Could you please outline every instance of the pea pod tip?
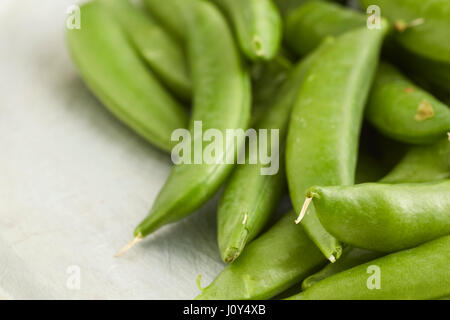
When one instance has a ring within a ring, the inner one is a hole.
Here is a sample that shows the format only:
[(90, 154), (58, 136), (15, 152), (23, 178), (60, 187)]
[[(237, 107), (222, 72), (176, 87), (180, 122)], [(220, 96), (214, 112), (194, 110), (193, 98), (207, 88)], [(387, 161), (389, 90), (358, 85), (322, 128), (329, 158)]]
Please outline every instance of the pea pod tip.
[(134, 246), (134, 245), (143, 240), (143, 236), (140, 234), (139, 234), (131, 241), (117, 253), (113, 256), (116, 257), (116, 258), (121, 256), (122, 255)]

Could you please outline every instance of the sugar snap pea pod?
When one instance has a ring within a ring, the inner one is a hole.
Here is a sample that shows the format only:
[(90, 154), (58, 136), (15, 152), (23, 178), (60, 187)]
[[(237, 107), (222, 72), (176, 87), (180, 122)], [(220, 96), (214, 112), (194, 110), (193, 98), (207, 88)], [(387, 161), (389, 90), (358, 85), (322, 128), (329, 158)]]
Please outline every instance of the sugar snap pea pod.
[[(380, 181), (390, 183), (406, 183), (422, 182), (417, 180), (428, 181), (437, 180), (450, 177), (450, 143), (446, 140), (429, 147), (418, 146), (420, 147), (413, 147), (394, 169), (384, 178)], [(320, 271), (304, 280), (302, 284), (302, 289), (305, 290), (318, 282), (335, 274), (375, 259), (384, 255), (383, 253), (356, 248), (349, 246), (345, 248), (341, 257), (337, 262), (327, 265)], [(367, 166), (359, 164), (366, 162), (368, 158), (363, 158), (358, 161), (357, 177), (367, 171), (373, 171)], [(434, 167), (441, 167), (441, 170), (432, 171)], [(438, 161), (434, 158), (440, 158)], [(357, 180), (361, 180), (360, 176)]]
[(417, 183), (441, 180), (450, 178), (450, 142), (447, 138), (435, 144), (428, 146), (417, 146), (410, 149), (398, 165), (386, 176), (380, 181), (384, 183), (408, 182)]
[(317, 214), (325, 229), (340, 240), (356, 247), (383, 252), (391, 252), (412, 247), (450, 233), (450, 179), (436, 182), (411, 184), (390, 184), (370, 183), (352, 186), (318, 187), (313, 187), (307, 190), (307, 197), (312, 199)]
[[(212, 283), (203, 292), (197, 299), (266, 299), (274, 297), (284, 292), (289, 288), (301, 282), (304, 278), (325, 265), (326, 260), (311, 240), (302, 231), (298, 235), (298, 227), (291, 222), (295, 217), (294, 213), (290, 212), (266, 232), (250, 243), (235, 262), (226, 267)], [(356, 173), (357, 180), (361, 180), (360, 175), (367, 176), (362, 170), (365, 166), (360, 166)], [(277, 257), (271, 260), (267, 257)], [(324, 44), (322, 50), (326, 50)]]
[(450, 2), (447, 0), (434, 0), (425, 2), (420, 0), (359, 0), (364, 8), (372, 5), (376, 5), (380, 7), (382, 16), (395, 24), (396, 28), (395, 40), (400, 46), (417, 55), (432, 60), (450, 63), (450, 41), (448, 41), (448, 36), (450, 32)]
[[(385, 134), (401, 141), (418, 144), (435, 142), (450, 130), (450, 111), (448, 107), (428, 93), (412, 83), (395, 68), (387, 63), (383, 63), (379, 67), (365, 117), (378, 129)], [(337, 35), (347, 30), (352, 29), (359, 25), (363, 26), (366, 22), (366, 17), (359, 13), (336, 4), (317, 1), (305, 4), (291, 14), (287, 19), (286, 36), (288, 44), (299, 54), (303, 54), (315, 48), (324, 37), (330, 35)], [(438, 68), (427, 68), (427, 70), (438, 70)], [(450, 83), (450, 81), (441, 81), (441, 83)], [(404, 59), (402, 54), (399, 60)]]
[(305, 279), (302, 283), (302, 290), (304, 291), (308, 289), (322, 280), (336, 274), (349, 269), (367, 262), (379, 258), (385, 254), (379, 252), (373, 251), (350, 247), (346, 247), (340, 259), (334, 263), (330, 263), (321, 270)]
[(178, 42), (141, 9), (135, 7), (127, 0), (101, 0), (102, 4), (110, 10), (122, 25), (133, 44), (157, 76), (163, 81), (166, 86), (178, 96), (184, 100), (190, 99), (191, 95), (191, 82), (187, 68), (187, 64), (182, 45)]
[(160, 24), (166, 28), (174, 37), (181, 41), (185, 40), (186, 34), (185, 35), (186, 26), (183, 19), (182, 14), (179, 10), (178, 6), (172, 1), (150, 0), (144, 0), (144, 3), (150, 14), (156, 18)]
[[(220, 201), (218, 212), (218, 241), (222, 259), (226, 262), (233, 262), (242, 252), (246, 244), (256, 237), (267, 224), (282, 196), (286, 185), (284, 161), (285, 157), (285, 143), (290, 114), (297, 95), (309, 67), (322, 50), (326, 50), (327, 44), (297, 64), (289, 74), (288, 78), (280, 88), (272, 107), (268, 111), (257, 126), (257, 129), (278, 130), (278, 140), (273, 140), (276, 145), (272, 145), (272, 140), (268, 139), (268, 146), (263, 148), (267, 150), (275, 150), (277, 159), (271, 164), (272, 168), (270, 173), (268, 166), (261, 163), (255, 164), (250, 164), (247, 158), (246, 164), (237, 167), (230, 178)], [(257, 148), (251, 151), (256, 159), (260, 151)], [(242, 185), (246, 185), (246, 192), (242, 192)], [(272, 133), (267, 133), (269, 138)]]
[(292, 300), (336, 300), (340, 299), (357, 300), (388, 300), (392, 299), (407, 300), (437, 299), (450, 295), (450, 236), (443, 237), (421, 245), (415, 248), (391, 254), (342, 272), (323, 280), (301, 293), (290, 298)]
[(325, 258), (304, 232), (292, 223), (294, 213), (290, 212), (264, 234), (248, 245), (246, 249), (235, 262), (227, 266), (218, 276), (196, 299), (203, 300), (238, 300), (243, 299), (247, 300), (268, 299), (275, 296), (295, 284), (300, 282), (307, 276), (325, 264)]
[[(199, 129), (195, 127), (201, 124), (203, 133), (210, 129), (221, 132), (222, 136), (226, 138), (226, 130), (231, 129), (245, 130), (249, 121), (251, 97), (250, 78), (247, 68), (243, 65), (229, 28), (224, 18), (214, 5), (206, 1), (188, 0), (182, 0), (179, 4), (184, 17), (187, 30), (188, 53), (194, 86), (194, 103), (190, 126), (192, 141), (190, 145), (192, 153), (198, 152), (195, 147), (202, 144), (203, 137), (196, 134)], [(236, 150), (240, 149), (244, 140), (243, 134), (236, 139), (223, 139), (223, 150), (218, 150), (213, 164), (204, 160), (199, 162), (176, 164), (157, 198), (148, 216), (135, 230), (136, 239), (140, 239), (162, 226), (180, 219), (188, 215), (205, 203), (209, 198), (213, 196), (232, 170), (236, 155)], [(202, 158), (210, 144), (204, 144), (200, 156)], [(177, 5), (177, 1), (166, 1)]]
[(293, 66), (293, 65), (290, 59), (284, 55), (279, 54), (272, 61), (263, 61), (255, 63), (251, 66), (252, 88), (252, 111), (250, 127), (253, 128), (262, 121), (269, 109), (272, 107), (276, 100), (277, 94), (287, 77)]
[(325, 36), (337, 36), (345, 32), (355, 28), (366, 26), (366, 17), (357, 11), (351, 10), (337, 4), (320, 1), (310, 1), (300, 6), (286, 17), (285, 36), (287, 45), (299, 55), (303, 55), (315, 49), (321, 42)]
[[(304, 194), (307, 188), (315, 184), (336, 185), (353, 184), (357, 157), (358, 144), (363, 110), (376, 67), (382, 42), (387, 29), (370, 30), (365, 27), (348, 32), (337, 38), (334, 45), (321, 54), (321, 60), (311, 66), (296, 101), (291, 117), (287, 143), (287, 173), (289, 189), (295, 211), (300, 213), (304, 200)], [(330, 262), (338, 259), (342, 250), (341, 244), (322, 227), (312, 206), (302, 221), (306, 231)]]
[(288, 16), (289, 14), (300, 6), (308, 2), (319, 1), (334, 1), (332, 0), (273, 0), (274, 2), (277, 6), (284, 17)]
[(444, 138), (450, 130), (450, 108), (437, 99), (414, 84), (404, 76), (393, 66), (387, 63), (380, 63), (372, 89), (365, 115), (367, 120), (381, 132), (392, 138), (405, 142), (415, 144), (429, 143), (438, 141), (440, 138)]
[(279, 12), (272, 0), (212, 0), (226, 13), (233, 25), (235, 30), (240, 47), (245, 56), (252, 61), (265, 60), (270, 60), (277, 54), (280, 47), (282, 35), (282, 20)]
[(164, 88), (147, 68), (130, 44), (125, 33), (112, 15), (108, 14), (100, 4), (94, 1), (81, 6), (81, 29), (67, 30), (67, 43), (73, 60), (87, 85), (112, 113), (147, 140), (163, 150), (170, 151), (173, 146), (170, 138), (173, 131), (187, 126), (187, 112)]

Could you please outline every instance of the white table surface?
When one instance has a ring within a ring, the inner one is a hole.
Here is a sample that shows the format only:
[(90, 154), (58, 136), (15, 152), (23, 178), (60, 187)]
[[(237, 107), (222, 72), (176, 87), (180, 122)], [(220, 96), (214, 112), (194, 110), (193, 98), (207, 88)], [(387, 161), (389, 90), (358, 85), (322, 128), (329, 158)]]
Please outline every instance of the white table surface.
[[(87, 90), (72, 64), (65, 46), (64, 29), (67, 8), (78, 1), (58, 0), (0, 0), (0, 267), (0, 298), (125, 299), (191, 299), (198, 294), (196, 276), (203, 275), (202, 286), (207, 284), (224, 268), (217, 250), (215, 224), (216, 204), (214, 200), (188, 219), (162, 229), (120, 258), (113, 258), (114, 253), (130, 240), (135, 226), (146, 214), (170, 170), (170, 158), (157, 151), (112, 117)], [(73, 270), (80, 270), (80, 289), (72, 286)]]

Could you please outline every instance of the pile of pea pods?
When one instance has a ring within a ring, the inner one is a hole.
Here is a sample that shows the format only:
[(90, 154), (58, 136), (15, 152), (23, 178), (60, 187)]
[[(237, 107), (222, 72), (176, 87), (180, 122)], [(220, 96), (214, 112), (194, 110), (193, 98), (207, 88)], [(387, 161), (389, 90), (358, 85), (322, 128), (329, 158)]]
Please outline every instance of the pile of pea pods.
[[(348, 6), (343, 1), (299, 0), (144, 0), (139, 4), (125, 0), (93, 0), (81, 6), (81, 29), (67, 30), (67, 42), (72, 58), (87, 86), (114, 115), (151, 144), (169, 154), (177, 143), (170, 137), (179, 127), (193, 131), (195, 122), (202, 121), (203, 131), (214, 129), (224, 132), (229, 129), (278, 129), (279, 170), (276, 175), (261, 175), (264, 164), (233, 164), (233, 160), (219, 163), (175, 164), (146, 218), (135, 228), (134, 239), (120, 254), (161, 227), (190, 215), (218, 193), (217, 224), (218, 248), (226, 267), (196, 299), (446, 299), (450, 297), (450, 40), (450, 0), (358, 0), (358, 8)], [(276, 213), (281, 200), (290, 197), (293, 209), (280, 218)], [(239, 148), (245, 145), (245, 138), (238, 138), (237, 144), (225, 148)]]

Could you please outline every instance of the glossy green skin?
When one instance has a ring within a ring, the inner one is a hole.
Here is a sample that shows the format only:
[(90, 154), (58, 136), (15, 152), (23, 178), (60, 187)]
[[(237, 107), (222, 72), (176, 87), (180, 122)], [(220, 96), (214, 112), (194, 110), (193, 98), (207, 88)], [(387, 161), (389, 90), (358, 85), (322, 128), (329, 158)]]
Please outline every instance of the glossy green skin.
[[(242, 252), (246, 244), (252, 240), (260, 233), (270, 220), (285, 190), (286, 183), (284, 161), (285, 163), (285, 142), (291, 111), (299, 90), (310, 65), (316, 60), (321, 51), (325, 50), (329, 45), (325, 45), (296, 65), (290, 73), (288, 78), (280, 88), (272, 107), (267, 112), (255, 129), (278, 129), (280, 145), (276, 148), (280, 150), (279, 159), (279, 172), (275, 175), (261, 175), (261, 169), (265, 166), (261, 164), (252, 165), (248, 163), (237, 167), (230, 178), (220, 201), (218, 212), (218, 241), (222, 259), (226, 262), (233, 262)], [(245, 193), (241, 190), (245, 184)], [(269, 143), (268, 149), (272, 148)]]
[(182, 17), (182, 14), (179, 9), (174, 0), (164, 1), (166, 0), (143, 0), (146, 8), (147, 8), (151, 15), (155, 17), (162, 26), (166, 29), (176, 38), (181, 41), (184, 41), (186, 37), (186, 26)]
[[(434, 89), (438, 90), (446, 94), (450, 94), (450, 63), (446, 63), (435, 61), (417, 56), (406, 51), (401, 60), (398, 55), (393, 59), (398, 65), (402, 66), (405, 71), (409, 71), (411, 74), (426, 80)], [(402, 54), (400, 50), (397, 51)]]
[[(446, 236), (427, 243), (415, 248), (391, 254), (332, 276), (319, 282), (304, 292), (290, 298), (290, 300), (382, 300), (413, 300), (436, 299), (450, 295), (450, 236)], [(380, 289), (368, 289), (367, 283), (373, 273), (368, 273), (368, 267), (378, 265), (381, 276)]]
[(418, 56), (432, 60), (441, 62), (450, 63), (450, 42), (448, 38), (450, 33), (450, 2), (447, 0), (427, 0), (426, 3), (421, 0), (359, 0), (363, 7), (366, 8), (371, 5), (376, 5), (380, 7), (382, 15), (393, 23), (399, 21), (410, 22), (420, 18), (424, 18), (424, 24), (409, 28), (403, 32), (396, 32), (395, 36), (396, 42), (404, 48)]
[(154, 145), (163, 150), (169, 152), (174, 144), (170, 141), (173, 130), (187, 126), (187, 112), (164, 88), (141, 60), (129, 42), (119, 23), (97, 2), (86, 3), (81, 8), (81, 29), (67, 30), (67, 42), (72, 58), (85, 82), (92, 91), (113, 114), (140, 135)]
[(190, 100), (192, 88), (190, 76), (188, 72), (186, 58), (184, 54), (183, 47), (169, 34), (162, 28), (158, 24), (153, 21), (151, 17), (142, 10), (131, 5), (128, 0), (101, 0), (102, 4), (110, 10), (120, 22), (136, 48), (150, 67), (166, 86), (171, 90), (179, 97), (184, 100)]
[[(276, 4), (283, 16), (285, 16), (289, 15), (289, 14), (300, 6), (308, 2), (319, 1), (320, 0), (316, 0), (273, 0), (275, 4)], [(321, 0), (320, 1), (334, 1), (332, 0)]]
[(278, 91), (279, 91), (292, 69), (293, 65), (289, 58), (283, 55), (279, 54), (273, 60), (266, 62), (265, 61), (253, 64), (251, 67), (252, 83), (252, 111), (250, 128), (255, 128), (260, 123), (267, 113), (272, 107), (276, 101)]
[(345, 8), (340, 5), (321, 1), (312, 1), (304, 4), (288, 15), (286, 19), (285, 34), (284, 34), (287, 45), (299, 55), (304, 55), (313, 50), (319, 45), (325, 36), (337, 36), (352, 29), (366, 26), (366, 17), (359, 12)]
[(304, 291), (326, 278), (328, 278), (343, 271), (350, 269), (354, 267), (375, 259), (379, 258), (384, 255), (383, 253), (350, 247), (346, 247), (340, 259), (334, 263), (330, 263), (321, 270), (305, 279), (302, 283), (302, 291)]
[[(410, 183), (432, 181), (450, 178), (450, 142), (446, 139), (440, 143), (430, 146), (425, 146), (413, 147), (400, 162), (381, 182), (388, 183)], [(329, 264), (320, 271), (304, 280), (302, 284), (302, 290), (306, 290), (317, 282), (343, 271), (385, 255), (383, 253), (350, 247), (346, 247), (341, 257), (337, 262)], [(369, 182), (363, 180), (376, 166), (370, 158), (366, 156), (360, 157), (358, 163), (356, 183), (360, 183)]]
[[(308, 187), (319, 184), (328, 185), (344, 185), (353, 184), (357, 157), (358, 143), (364, 107), (376, 67), (381, 44), (386, 30), (369, 30), (364, 27), (347, 33), (337, 38), (333, 46), (321, 55), (319, 61), (311, 66), (307, 79), (302, 86), (292, 113), (287, 142), (287, 174), (290, 194), (295, 211), (300, 212), (305, 199), (304, 195)], [(314, 206), (311, 206), (302, 222), (306, 231), (327, 258), (331, 260), (339, 258), (342, 249), (341, 244), (322, 227), (314, 211)]]
[[(304, 235), (303, 229), (298, 233), (300, 227), (294, 224), (295, 214), (291, 212), (285, 216), (265, 233), (250, 243), (235, 262), (226, 267), (222, 273), (204, 290), (198, 299), (257, 299), (272, 298), (282, 293), (287, 289), (301, 282), (304, 278), (325, 265), (326, 260), (311, 240)], [(368, 176), (364, 168), (370, 168), (367, 164), (357, 166), (356, 181), (364, 181), (364, 177)], [(251, 286), (247, 286), (248, 279), (252, 279)], [(366, 158), (360, 158), (360, 162), (365, 161)], [(244, 288), (251, 288), (247, 292)]]
[(326, 261), (321, 253), (308, 237), (304, 231), (293, 223), (295, 215), (291, 212), (286, 215), (268, 231), (248, 245), (246, 249), (236, 261), (225, 268), (218, 276), (196, 299), (201, 300), (249, 300), (268, 299), (275, 296), (297, 283), (301, 282), (304, 278), (324, 265)]
[[(450, 111), (448, 107), (428, 93), (421, 89), (406, 78), (396, 69), (383, 62), (379, 67), (369, 102), (366, 117), (376, 128), (388, 136), (403, 142), (418, 144), (435, 142), (445, 135), (450, 129)], [(294, 51), (301, 55), (313, 50), (324, 37), (331, 35), (338, 35), (344, 32), (366, 24), (366, 16), (336, 4), (322, 2), (318, 1), (305, 4), (292, 13), (287, 19), (286, 34), (287, 42)], [(421, 74), (426, 73), (438, 83), (450, 83), (450, 72), (442, 72), (437, 66), (429, 68), (429, 63), (422, 67), (423, 63), (415, 63), (413, 70), (425, 70)], [(423, 121), (417, 121), (415, 117), (419, 106), (423, 101), (428, 101), (434, 109), (435, 116)], [(398, 55), (401, 65), (406, 62), (411, 54), (406, 51), (405, 55)], [(407, 88), (413, 88), (415, 92), (409, 93), (405, 92)], [(443, 75), (443, 77), (432, 76), (437, 73)]]
[(322, 187), (311, 187), (307, 193), (308, 197), (313, 197), (313, 201), (316, 212), (323, 226), (334, 236), (344, 242), (356, 247), (383, 252), (392, 252), (412, 247), (450, 233), (450, 180), (443, 180), (438, 182), (413, 184), (392, 184), (370, 183), (352, 186)]
[[(193, 113), (191, 119), (191, 135), (194, 141), (193, 126), (194, 121), (203, 121), (203, 132), (211, 128), (221, 130), (225, 138), (225, 129), (246, 129), (249, 121), (251, 100), (250, 78), (247, 68), (243, 65), (229, 28), (224, 18), (215, 6), (209, 2), (192, 0), (183, 0), (181, 8), (185, 15), (185, 20), (188, 32), (187, 37), (189, 60), (194, 86), (194, 98)], [(213, 196), (231, 172), (234, 166), (229, 164), (204, 164), (181, 164), (174, 167), (158, 196), (148, 216), (135, 230), (135, 236), (145, 236), (163, 225), (173, 222), (187, 216), (202, 205)], [(223, 163), (233, 162), (232, 145), (224, 145), (227, 151), (227, 158)], [(239, 151), (244, 139), (240, 139), (236, 145)], [(203, 149), (209, 145), (204, 142)], [(221, 41), (217, 42), (220, 37)]]
[(397, 166), (386, 176), (380, 181), (384, 183), (395, 183), (399, 181), (405, 182), (418, 183), (423, 182), (436, 181), (450, 178), (450, 142), (447, 138), (435, 144), (428, 146), (419, 146), (411, 148)]
[(252, 61), (265, 60), (270, 60), (276, 56), (280, 47), (282, 35), (282, 20), (279, 12), (277, 8), (271, 0), (211, 0), (215, 3), (227, 14), (234, 27), (241, 50), (248, 59)]
[[(387, 63), (380, 63), (376, 77), (373, 85), (369, 102), (366, 109), (366, 119), (381, 132), (390, 137), (400, 141), (415, 144), (423, 144), (435, 142), (442, 138), (446, 137), (450, 129), (450, 108), (435, 98), (435, 97), (421, 89), (401, 74), (399, 70)], [(418, 111), (419, 106), (424, 102), (428, 102), (434, 110), (434, 116), (425, 120), (417, 120), (415, 117)]]

